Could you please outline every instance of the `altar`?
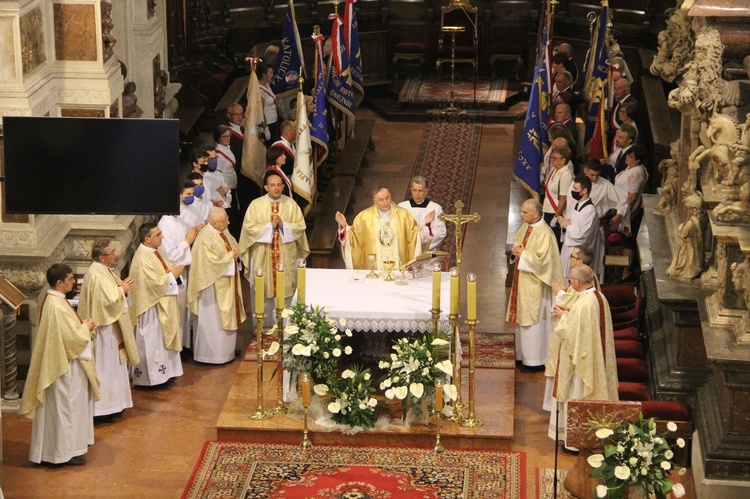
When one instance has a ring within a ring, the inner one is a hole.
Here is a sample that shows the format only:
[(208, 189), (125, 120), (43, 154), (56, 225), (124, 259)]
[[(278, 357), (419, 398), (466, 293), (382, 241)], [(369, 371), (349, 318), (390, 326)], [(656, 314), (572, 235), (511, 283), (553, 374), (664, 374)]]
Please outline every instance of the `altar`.
[[(306, 301), (309, 305), (327, 307), (329, 317), (337, 321), (343, 317), (346, 321), (346, 326), (338, 325), (342, 331), (347, 328), (355, 331), (388, 333), (393, 332), (417, 334), (432, 332), (432, 272), (425, 272), (415, 278), (407, 272), (406, 285), (399, 285), (395, 282), (384, 282), (385, 272), (380, 271), (381, 276), (377, 279), (366, 279), (367, 270), (307, 269)], [(441, 273), (441, 284), (439, 329), (449, 333), (448, 313), (450, 298), (450, 273)]]

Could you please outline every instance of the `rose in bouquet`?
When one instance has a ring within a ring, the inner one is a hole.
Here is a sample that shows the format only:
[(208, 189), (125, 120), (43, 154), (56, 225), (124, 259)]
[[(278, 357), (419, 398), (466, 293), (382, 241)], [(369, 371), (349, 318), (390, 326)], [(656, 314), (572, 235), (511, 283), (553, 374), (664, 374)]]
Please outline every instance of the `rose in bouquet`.
[(331, 386), (323, 384), (315, 385), (314, 390), (317, 395), (323, 396), (327, 395), (331, 398), (327, 408), (334, 422), (354, 427), (362, 427), (369, 428), (374, 426), (376, 421), (375, 410), (379, 403), (372, 395), (376, 389), (372, 385), (370, 371), (354, 365), (351, 369), (345, 369), (335, 384)]
[[(597, 429), (596, 436), (605, 441), (604, 454), (593, 454), (587, 460), (593, 469), (591, 476), (605, 482), (596, 488), (597, 497), (619, 498), (627, 487), (642, 487), (647, 496), (653, 494), (659, 499), (665, 498), (670, 491), (675, 497), (681, 497), (686, 493), (682, 484), (676, 484), (668, 477), (674, 466), (674, 454), (665, 434), (658, 433), (654, 419), (644, 419), (641, 412), (638, 420), (634, 422), (625, 421), (613, 427), (605, 427)], [(669, 432), (677, 431), (677, 426), (673, 421), (666, 424)], [(676, 446), (681, 448), (685, 446), (685, 441), (679, 437), (676, 441)], [(686, 471), (682, 468), (680, 474)]]
[[(418, 411), (424, 400), (428, 405), (434, 401), (435, 379), (451, 376), (453, 367), (448, 358), (448, 342), (437, 334), (410, 341), (406, 338), (398, 339), (392, 347), (393, 352), (380, 360), (379, 367), (387, 371), (380, 383), (380, 389), (385, 391), (387, 399), (396, 399), (402, 401), (402, 418), (405, 422), (409, 410)], [(456, 387), (446, 383), (443, 388), (446, 401), (456, 400)]]
[[(296, 379), (298, 371), (308, 373), (317, 381), (321, 381), (332, 386), (337, 378), (338, 359), (344, 355), (349, 355), (352, 351), (351, 347), (342, 345), (342, 335), (337, 326), (345, 326), (345, 320), (341, 319), (337, 322), (327, 317), (327, 309), (312, 305), (307, 307), (303, 304), (299, 304), (293, 309), (285, 309), (282, 313), (282, 317), (289, 318), (289, 324), (284, 330), (284, 367), (290, 374), (290, 380)], [(352, 336), (351, 330), (346, 329), (343, 335)]]

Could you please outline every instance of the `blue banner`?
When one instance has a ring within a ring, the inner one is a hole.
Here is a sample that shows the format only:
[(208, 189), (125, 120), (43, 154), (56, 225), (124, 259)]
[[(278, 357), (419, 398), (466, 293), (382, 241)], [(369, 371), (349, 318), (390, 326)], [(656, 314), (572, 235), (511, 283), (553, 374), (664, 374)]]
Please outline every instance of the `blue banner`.
[(549, 117), (550, 69), (550, 50), (548, 36), (548, 28), (546, 20), (546, 0), (542, 4), (542, 14), (545, 18), (540, 24), (542, 31), (539, 50), (524, 126), (524, 133), (514, 168), (514, 179), (523, 185), (535, 198), (539, 199), (541, 166), (544, 158), (544, 146), (548, 143), (547, 132)]
[(358, 22), (354, 6), (355, 0), (346, 0), (344, 24), (344, 42), (347, 48), (347, 53), (349, 60), (352, 79), (352, 86), (356, 93), (356, 104), (360, 103), (364, 96), (363, 75), (358, 28)]
[(277, 59), (274, 68), (273, 78), (269, 85), (277, 98), (287, 95), (295, 95), (299, 90), (299, 82), (300, 72), (304, 73), (304, 62), (302, 49), (296, 22), (294, 7), (292, 0), (289, 0), (288, 6), (283, 24), (282, 40)]
[[(585, 81), (584, 87), (585, 95), (589, 103), (589, 110), (585, 125), (586, 125), (584, 143), (589, 144), (594, 135), (596, 127), (602, 115), (600, 108), (607, 105), (609, 71), (608, 56), (608, 49), (606, 37), (606, 31), (608, 12), (608, 0), (603, 0), (601, 15), (597, 21), (597, 25), (592, 37), (592, 44), (586, 66)], [(600, 129), (604, 130), (604, 123), (599, 123)], [(595, 157), (603, 153), (596, 151)]]
[(313, 95), (314, 101), (314, 106), (311, 123), (311, 141), (320, 147), (320, 153), (316, 153), (314, 160), (316, 168), (324, 161), (328, 154), (328, 122), (326, 104), (324, 62), (322, 54), (323, 50), (323, 35), (313, 36), (316, 45), (315, 56), (315, 87)]

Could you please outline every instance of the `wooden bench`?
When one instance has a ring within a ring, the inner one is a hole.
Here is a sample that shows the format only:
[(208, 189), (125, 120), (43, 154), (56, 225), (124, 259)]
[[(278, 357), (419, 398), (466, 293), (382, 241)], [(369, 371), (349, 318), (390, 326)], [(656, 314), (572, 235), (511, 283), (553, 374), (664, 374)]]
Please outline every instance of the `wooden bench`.
[(365, 151), (375, 149), (371, 137), (376, 120), (368, 119), (357, 119), (355, 126), (355, 133), (354, 138), (348, 140), (336, 163), (335, 174), (326, 191), (325, 196), (318, 206), (313, 227), (308, 240), (310, 248), (310, 267), (315, 268), (331, 268), (334, 257), (334, 249), (338, 244), (338, 227), (335, 221), (335, 213), (339, 211), (346, 214), (353, 202), (352, 194), (357, 180), (357, 175), (361, 165), (366, 165)]
[(222, 118), (226, 113), (227, 108), (232, 104), (236, 103), (240, 103), (245, 99), (249, 83), (250, 75), (238, 77), (234, 80), (214, 109), (217, 118)]

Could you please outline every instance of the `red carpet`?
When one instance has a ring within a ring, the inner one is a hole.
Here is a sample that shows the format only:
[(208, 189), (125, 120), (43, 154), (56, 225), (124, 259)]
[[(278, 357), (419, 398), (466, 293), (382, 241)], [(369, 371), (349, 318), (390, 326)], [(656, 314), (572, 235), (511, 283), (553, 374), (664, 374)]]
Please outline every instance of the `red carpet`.
[[(476, 353), (475, 356), (475, 367), (480, 368), (490, 368), (515, 369), (515, 335), (510, 333), (476, 333), (475, 342)], [(469, 365), (468, 350), (469, 346), (468, 333), (461, 333), (461, 339), (463, 355), (461, 366), (468, 369)]]
[[(482, 116), (480, 112), (472, 112), (464, 110), (452, 112), (430, 110), (421, 141), (412, 176), (419, 175), (426, 177), (430, 183), (430, 199), (441, 205), (444, 211), (449, 214), (455, 213), (454, 203), (460, 199), (464, 204), (463, 213), (469, 213), (481, 139)], [(455, 265), (455, 224), (447, 223), (447, 236), (437, 249), (451, 253), (451, 265)], [(466, 223), (464, 227), (464, 235), (470, 230), (473, 223)], [(408, 187), (404, 199), (410, 198)]]
[(383, 447), (316, 446), (304, 452), (299, 446), (232, 442), (207, 442), (182, 497), (187, 498), (231, 497), (252, 498), (327, 498), (365, 497), (374, 499), (395, 498), (525, 498), (525, 455), (517, 452), (460, 451), (447, 450), (440, 454), (434, 454), (431, 449), (418, 449)]

